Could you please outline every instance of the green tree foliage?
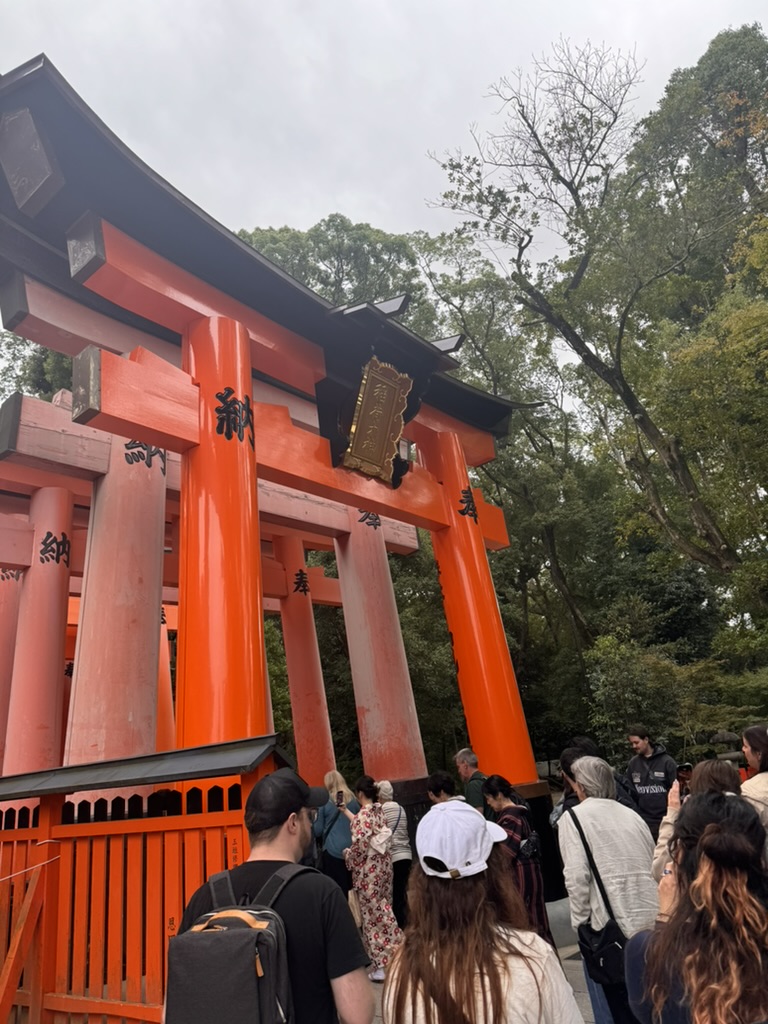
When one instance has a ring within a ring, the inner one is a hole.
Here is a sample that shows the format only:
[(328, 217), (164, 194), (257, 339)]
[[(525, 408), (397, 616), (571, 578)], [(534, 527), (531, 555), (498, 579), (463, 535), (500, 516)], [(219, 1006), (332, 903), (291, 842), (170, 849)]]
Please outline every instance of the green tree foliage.
[[(659, 158), (661, 124), (674, 117), (675, 90), (662, 102), (658, 115), (635, 127), (628, 106), (639, 74), (634, 58), (590, 46), (575, 48), (562, 41), (550, 57), (534, 61), (532, 72), (501, 79), (494, 91), (502, 109), (499, 128), (476, 140), (475, 152), (450, 156), (443, 163), (450, 185), (442, 200), (448, 207), (467, 214), (466, 232), (507, 248), (507, 278), (515, 301), (527, 311), (533, 328), (565, 344), (579, 361), (582, 400), (607, 435), (624, 471), (643, 495), (646, 513), (685, 556), (722, 572), (732, 571), (739, 563), (738, 538), (726, 534), (693, 458), (654, 410), (644, 363), (664, 355), (649, 349), (647, 334), (653, 317), (690, 303), (713, 282), (695, 279), (711, 252), (727, 250), (739, 221), (750, 213), (762, 192), (744, 184), (747, 172), (756, 184), (762, 150), (756, 143), (742, 160), (728, 159), (708, 175), (693, 169), (696, 153), (678, 160)], [(745, 64), (758, 75), (768, 44), (758, 29), (720, 36), (711, 47), (721, 54), (715, 62), (709, 53), (689, 76), (699, 81), (699, 100), (709, 78), (701, 66), (716, 63), (723, 74), (731, 70), (731, 102), (721, 98), (727, 84), (721, 75), (715, 83), (723, 110), (730, 104), (739, 111), (715, 140), (715, 149), (741, 148), (747, 121), (760, 134), (762, 110), (746, 110), (739, 69)], [(564, 253), (542, 263), (532, 262), (533, 243), (557, 235)], [(768, 104), (752, 90), (754, 104)], [(725, 200), (718, 190), (728, 184)], [(743, 187), (733, 186), (734, 173)]]
[(613, 764), (624, 765), (628, 761), (627, 725), (642, 720), (653, 736), (662, 740), (672, 755), (681, 760), (714, 755), (720, 749), (710, 741), (721, 730), (739, 732), (765, 710), (767, 692), (764, 678), (750, 680), (751, 685), (734, 686), (715, 661), (706, 659), (687, 665), (680, 665), (661, 650), (607, 635), (599, 638), (587, 657), (592, 695), (589, 725)]
[(70, 390), (72, 385), (71, 359), (63, 354), (36, 345), (8, 332), (0, 332), (0, 400), (3, 400), (15, 391), (49, 400), (61, 389)]
[(424, 302), (426, 290), (418, 270), (412, 246), (406, 236), (389, 234), (364, 223), (354, 224), (342, 214), (336, 213), (330, 215), (305, 232), (284, 226), (280, 228), (255, 228), (251, 231), (242, 230), (238, 233), (241, 238), (296, 279), (321, 295), (335, 306), (371, 301), (380, 301), (406, 292), (411, 295), (412, 305), (404, 320), (417, 332), (430, 336), (433, 324), (432, 309)]

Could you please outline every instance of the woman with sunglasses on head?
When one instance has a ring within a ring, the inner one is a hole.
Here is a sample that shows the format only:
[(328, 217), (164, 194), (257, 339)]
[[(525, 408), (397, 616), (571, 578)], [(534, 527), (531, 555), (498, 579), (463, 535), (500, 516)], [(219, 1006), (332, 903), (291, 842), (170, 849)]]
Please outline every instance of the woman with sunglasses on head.
[(703, 794), (690, 797), (681, 808), (670, 845), (671, 860), (659, 886), (660, 914), (655, 928), (632, 937), (626, 947), (626, 979), (632, 1011), (640, 1024), (754, 1024), (768, 1020), (768, 883), (762, 862), (766, 833), (754, 809), (743, 798), (721, 794)]
[(436, 803), (418, 824), (416, 835), (418, 862), (412, 869), (408, 893), (409, 915), (402, 945), (395, 953), (385, 985), (382, 1008), (385, 1024), (583, 1024), (583, 1020), (554, 949), (530, 929), (524, 905), (501, 847), (507, 836), (503, 829), (460, 800)]

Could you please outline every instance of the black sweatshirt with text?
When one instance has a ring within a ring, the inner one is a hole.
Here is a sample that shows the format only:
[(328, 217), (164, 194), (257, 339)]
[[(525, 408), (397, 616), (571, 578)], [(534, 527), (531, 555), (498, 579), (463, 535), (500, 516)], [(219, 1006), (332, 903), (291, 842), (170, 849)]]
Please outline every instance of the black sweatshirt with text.
[(635, 791), (637, 800), (637, 809), (643, 819), (655, 830), (666, 812), (668, 792), (677, 777), (677, 764), (662, 744), (655, 744), (651, 756), (636, 755), (630, 760), (627, 770), (627, 778), (631, 787)]

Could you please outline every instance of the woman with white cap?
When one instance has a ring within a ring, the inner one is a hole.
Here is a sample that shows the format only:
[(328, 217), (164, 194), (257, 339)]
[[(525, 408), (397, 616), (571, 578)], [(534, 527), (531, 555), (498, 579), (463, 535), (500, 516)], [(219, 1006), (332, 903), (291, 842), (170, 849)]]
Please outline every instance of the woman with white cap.
[(463, 802), (451, 801), (434, 805), (420, 821), (416, 833), (417, 864), (412, 870), (408, 894), (409, 918), (402, 945), (396, 951), (384, 986), (383, 1013), (385, 1024), (584, 1024), (554, 949), (529, 928), (526, 910), (501, 848), (508, 835), (503, 828), (483, 818), (475, 809)]

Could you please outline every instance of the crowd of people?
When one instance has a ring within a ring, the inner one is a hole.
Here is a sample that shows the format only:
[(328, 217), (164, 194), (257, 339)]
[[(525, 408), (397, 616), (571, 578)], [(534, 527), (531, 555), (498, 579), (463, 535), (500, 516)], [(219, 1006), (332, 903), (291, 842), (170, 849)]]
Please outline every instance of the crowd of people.
[[(313, 789), (285, 768), (257, 784), (246, 807), (253, 865), (232, 870), (245, 900), (266, 869), (263, 861), (298, 860), (312, 830), (325, 889), (308, 877), (301, 885), (318, 921), (303, 920), (303, 928), (313, 927), (314, 1003), (324, 987), (323, 1010), (309, 1013), (304, 979), (296, 996), (295, 1022), (339, 1019), (344, 1024), (370, 1024), (373, 1013), (369, 980), (384, 983), (382, 1010), (386, 1024), (575, 1024), (583, 1019), (558, 957), (544, 901), (540, 840), (526, 799), (501, 774), (484, 775), (472, 750), (459, 750), (455, 763), (463, 794), (451, 772), (437, 771), (428, 778), (426, 795), (433, 806), (417, 821), (413, 848), (407, 813), (390, 782), (362, 775), (351, 788), (337, 771), (326, 774), (324, 789)], [(569, 902), (596, 1024), (765, 1024), (768, 1020), (768, 887), (765, 828), (768, 823), (768, 728), (756, 725), (744, 730), (743, 749), (750, 777), (743, 781), (731, 763), (715, 759), (680, 767), (640, 724), (627, 732), (633, 753), (625, 775), (616, 774), (589, 739), (578, 736), (560, 757), (564, 796), (552, 814)], [(308, 956), (306, 939), (293, 939), (290, 919), (300, 895), (299, 882), (285, 908), (287, 941), (295, 956)], [(190, 927), (206, 906), (205, 886), (189, 902), (180, 930)], [(276, 801), (268, 782), (282, 776), (278, 793), (291, 798)]]

